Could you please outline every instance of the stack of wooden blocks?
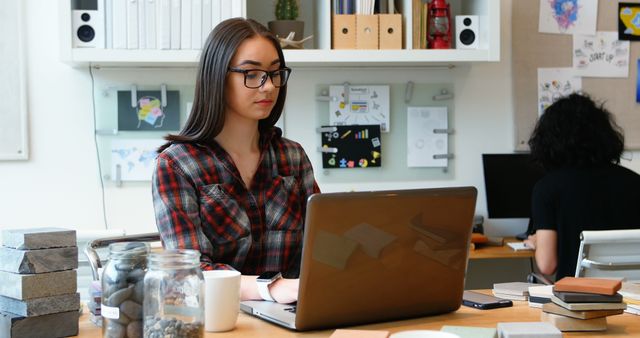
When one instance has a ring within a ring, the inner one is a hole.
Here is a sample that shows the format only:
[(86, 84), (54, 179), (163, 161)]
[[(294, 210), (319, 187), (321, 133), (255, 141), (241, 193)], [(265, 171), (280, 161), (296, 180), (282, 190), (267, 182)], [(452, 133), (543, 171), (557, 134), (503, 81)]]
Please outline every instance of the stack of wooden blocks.
[(509, 282), (507, 283), (495, 283), (493, 286), (492, 292), (495, 296), (500, 298), (521, 301), (527, 301), (529, 296), (529, 291), (528, 291), (530, 287), (538, 286), (539, 284), (520, 282)]
[(63, 337), (77, 335), (80, 304), (80, 296), (77, 292), (77, 280), (78, 254), (75, 231), (57, 228), (40, 228), (36, 229), (3, 230), (0, 251), (0, 338), (9, 337), (28, 337), (32, 338), (45, 337)]
[(621, 282), (617, 280), (606, 279), (565, 277), (556, 283), (553, 290), (552, 303), (543, 304), (542, 321), (550, 322), (562, 331), (605, 331), (607, 327), (606, 316), (622, 314), (627, 305), (622, 301), (623, 297), (617, 292), (621, 287)]

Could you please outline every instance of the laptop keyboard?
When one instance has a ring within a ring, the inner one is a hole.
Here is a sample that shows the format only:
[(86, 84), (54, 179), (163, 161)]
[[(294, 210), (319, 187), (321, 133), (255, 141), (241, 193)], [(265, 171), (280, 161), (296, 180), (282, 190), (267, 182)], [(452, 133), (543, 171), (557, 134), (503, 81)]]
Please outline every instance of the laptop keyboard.
[(296, 312), (296, 306), (292, 306), (294, 307), (289, 307), (284, 309), (284, 311), (290, 312), (295, 314)]

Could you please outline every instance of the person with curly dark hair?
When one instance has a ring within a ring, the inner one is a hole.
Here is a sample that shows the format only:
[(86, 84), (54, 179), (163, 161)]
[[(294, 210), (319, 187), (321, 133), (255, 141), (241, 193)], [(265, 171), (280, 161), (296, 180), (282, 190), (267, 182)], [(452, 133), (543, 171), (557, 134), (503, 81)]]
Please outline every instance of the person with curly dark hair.
[(624, 146), (624, 138), (622, 130), (615, 122), (611, 113), (586, 95), (572, 94), (558, 100), (547, 108), (539, 120), (528, 142), (533, 159), (543, 166), (548, 173), (535, 185), (532, 195), (532, 219), (535, 233), (524, 242), (535, 249), (535, 259), (540, 272), (546, 275), (555, 274), (556, 279), (575, 275), (580, 241), (580, 233), (584, 230), (607, 230), (640, 228), (640, 175), (619, 165)]

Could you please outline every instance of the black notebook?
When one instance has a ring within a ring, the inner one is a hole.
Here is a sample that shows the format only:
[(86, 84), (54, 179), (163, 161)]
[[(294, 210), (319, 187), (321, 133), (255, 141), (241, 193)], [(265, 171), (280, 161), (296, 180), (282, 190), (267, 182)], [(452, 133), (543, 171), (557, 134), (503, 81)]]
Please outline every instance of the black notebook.
[(606, 295), (585, 293), (571, 292), (562, 292), (553, 290), (553, 293), (556, 297), (563, 301), (567, 303), (618, 303), (622, 302), (623, 296), (617, 292), (615, 295)]

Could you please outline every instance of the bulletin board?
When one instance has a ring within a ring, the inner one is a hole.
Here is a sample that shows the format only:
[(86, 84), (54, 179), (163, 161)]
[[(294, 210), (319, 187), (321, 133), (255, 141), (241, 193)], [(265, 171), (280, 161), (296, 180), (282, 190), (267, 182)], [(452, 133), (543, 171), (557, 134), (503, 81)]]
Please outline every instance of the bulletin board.
[(4, 1), (0, 9), (0, 57), (0, 160), (21, 160), (28, 159), (26, 95), (25, 58), (23, 46), (24, 31), (21, 22), (23, 1)]
[[(434, 96), (445, 90), (449, 93), (454, 93), (454, 87), (452, 83), (413, 83), (411, 99), (405, 103), (406, 83), (377, 83), (373, 85), (389, 85), (390, 115), (390, 131), (382, 133), (381, 137), (382, 167), (376, 167), (345, 169), (316, 169), (316, 179), (320, 184), (327, 183), (338, 183), (388, 181), (429, 181), (450, 180), (454, 178), (456, 161), (455, 156), (455, 134), (448, 136), (448, 153), (454, 154), (454, 158), (449, 160), (447, 168), (437, 167), (407, 167), (407, 107), (447, 107), (448, 115), (448, 129), (456, 129), (453, 124), (455, 109), (453, 97), (445, 100), (433, 100)], [(317, 101), (316, 108), (316, 126), (330, 126), (329, 119), (330, 105), (328, 101)], [(317, 85), (316, 90), (317, 96), (321, 96), (323, 92), (329, 93), (329, 85)], [(313, 163), (314, 168), (322, 168), (322, 162)], [(319, 143), (320, 135), (319, 131), (316, 136)], [(366, 85), (359, 83), (353, 85)]]
[[(528, 150), (527, 142), (538, 118), (537, 103), (537, 68), (572, 67), (573, 36), (564, 34), (547, 34), (538, 32), (540, 2), (545, 0), (512, 1), (512, 67), (515, 123), (516, 133), (515, 150)], [(640, 149), (640, 105), (635, 101), (637, 70), (637, 61), (640, 56), (640, 42), (631, 41), (628, 78), (582, 78), (582, 90), (598, 100), (605, 103), (605, 108), (613, 113), (618, 124), (624, 129), (626, 149)], [(618, 31), (617, 20), (618, 1), (598, 0), (597, 31)]]

